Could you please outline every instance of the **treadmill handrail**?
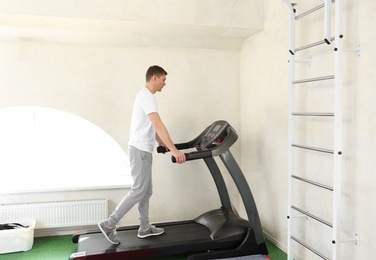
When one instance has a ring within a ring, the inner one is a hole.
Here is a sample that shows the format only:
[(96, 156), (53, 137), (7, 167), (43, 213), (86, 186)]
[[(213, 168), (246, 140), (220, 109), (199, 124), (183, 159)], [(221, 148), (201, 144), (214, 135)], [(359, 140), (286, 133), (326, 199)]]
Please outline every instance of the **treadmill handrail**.
[[(190, 145), (190, 143), (182, 143), (178, 144), (174, 144), (177, 149), (179, 150), (183, 150), (193, 148)], [(158, 146), (157, 148), (157, 152), (160, 153), (164, 153), (169, 152), (166, 147), (162, 146)]]
[[(185, 153), (186, 159), (186, 161), (196, 160), (198, 159), (202, 159), (210, 157), (214, 156), (212, 155), (212, 150), (207, 150), (205, 151), (198, 151), (187, 153)], [(171, 156), (171, 159), (173, 163), (176, 163), (176, 158), (173, 156)]]
[[(188, 153), (185, 153), (186, 159), (186, 161), (201, 159), (202, 159), (214, 156), (213, 155), (211, 150), (207, 150), (203, 151), (196, 151)], [(179, 144), (175, 145), (179, 150), (192, 148), (191, 147), (187, 147), (188, 142), (183, 144)], [(165, 147), (161, 146), (157, 147), (157, 152), (160, 153), (164, 153), (169, 152)], [(171, 161), (174, 163), (176, 163), (176, 158), (173, 156), (171, 156)]]

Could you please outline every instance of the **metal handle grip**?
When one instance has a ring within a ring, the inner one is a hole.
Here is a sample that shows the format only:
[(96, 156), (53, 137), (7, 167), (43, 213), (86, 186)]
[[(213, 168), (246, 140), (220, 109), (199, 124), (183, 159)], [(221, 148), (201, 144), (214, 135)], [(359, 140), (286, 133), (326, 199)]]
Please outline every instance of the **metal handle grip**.
[[(190, 143), (182, 143), (178, 144), (175, 144), (175, 146), (178, 150), (182, 150), (192, 148), (190, 145)], [(166, 148), (162, 146), (158, 146), (157, 148), (157, 152), (160, 153), (164, 153), (168, 152)]]
[[(208, 150), (206, 151), (200, 151), (188, 153), (185, 153), (186, 159), (186, 161), (188, 161), (200, 159), (211, 157), (212, 157), (212, 151)], [(173, 156), (171, 156), (171, 159), (173, 163), (176, 163), (176, 158)]]

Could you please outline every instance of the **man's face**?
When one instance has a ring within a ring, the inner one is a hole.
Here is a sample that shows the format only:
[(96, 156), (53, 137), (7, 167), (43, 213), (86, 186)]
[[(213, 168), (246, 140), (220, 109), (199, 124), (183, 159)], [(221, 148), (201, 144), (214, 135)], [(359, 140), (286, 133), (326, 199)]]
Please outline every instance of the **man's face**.
[(163, 75), (159, 77), (157, 76), (155, 76), (155, 81), (156, 91), (160, 92), (166, 84), (166, 75)]

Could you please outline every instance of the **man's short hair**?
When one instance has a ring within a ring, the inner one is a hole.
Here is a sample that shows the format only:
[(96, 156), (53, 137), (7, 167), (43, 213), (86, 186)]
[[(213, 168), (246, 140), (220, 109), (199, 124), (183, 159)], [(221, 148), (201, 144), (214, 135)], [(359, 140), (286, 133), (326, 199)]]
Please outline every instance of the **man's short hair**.
[(157, 65), (154, 65), (149, 67), (146, 73), (146, 82), (150, 81), (151, 77), (155, 75), (158, 77), (165, 75), (167, 75), (167, 72), (161, 67)]

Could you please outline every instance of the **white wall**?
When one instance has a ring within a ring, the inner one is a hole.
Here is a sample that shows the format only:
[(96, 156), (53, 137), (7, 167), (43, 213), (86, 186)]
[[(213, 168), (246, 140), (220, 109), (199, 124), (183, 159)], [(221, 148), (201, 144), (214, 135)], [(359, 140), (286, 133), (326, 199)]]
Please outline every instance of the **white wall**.
[[(247, 38), (241, 51), (241, 154), (243, 171), (250, 172), (248, 178), (257, 200), (264, 230), (281, 248), (286, 249), (287, 243), (287, 145), (288, 71), (288, 18), (287, 11), (282, 1), (265, 0), (265, 23), (263, 31)], [(345, 53), (343, 61), (343, 158), (342, 191), (343, 222), (342, 238), (353, 238), (357, 232), (361, 241), (359, 247), (352, 243), (342, 243), (340, 259), (371, 259), (374, 253), (376, 227), (371, 224), (376, 215), (376, 210), (372, 203), (376, 198), (374, 190), (375, 184), (374, 170), (375, 164), (373, 159), (376, 149), (372, 136), (375, 131), (375, 92), (373, 86), (376, 79), (375, 68), (375, 54), (373, 50), (376, 40), (371, 28), (376, 22), (374, 14), (376, 4), (372, 1), (344, 1), (344, 48), (356, 48), (358, 44), (362, 44), (362, 55), (359, 59), (355, 53)], [(327, 87), (327, 82), (310, 86), (299, 85), (299, 97), (305, 100), (295, 109), (312, 109), (313, 105), (318, 105), (318, 109), (328, 112), (330, 108), (326, 103), (334, 96), (329, 91), (317, 92)], [(316, 51), (302, 55), (307, 57), (312, 56), (312, 67), (299, 67), (299, 79), (331, 74), (330, 62)], [(318, 146), (330, 146), (331, 133), (322, 135), (324, 131), (332, 129), (323, 121), (324, 129), (320, 129), (307, 121), (299, 137), (310, 144), (319, 142)], [(330, 165), (320, 157), (299, 157), (307, 162), (299, 169), (316, 167), (314, 174), (330, 183)], [(324, 218), (331, 217), (330, 200), (320, 204), (318, 194), (311, 190), (301, 191), (300, 195), (306, 194), (307, 201), (311, 202), (310, 206), (324, 214)], [(326, 251), (330, 247), (332, 239), (329, 232), (314, 227), (312, 234), (319, 249)], [(307, 40), (313, 41), (321, 39), (323, 34), (310, 27), (312, 39), (298, 37), (297, 47)], [(312, 1), (308, 2), (298, 1), (299, 13), (318, 5), (323, 1)], [(317, 259), (313, 254), (297, 250), (303, 259)], [(319, 20), (315, 14), (311, 22), (323, 30)], [(320, 175), (322, 170), (328, 171), (326, 176)]]
[(272, 237), (281, 246), (285, 245), (286, 227), (287, 167), (287, 156), (286, 152), (287, 138), (287, 50), (287, 14), (281, 2), (271, 1), (265, 1), (265, 19), (264, 30), (254, 36), (248, 37), (244, 43), (241, 52), (241, 136), (242, 140), (241, 147), (241, 159), (244, 172), (248, 173), (248, 180), (255, 197), (264, 231)]

